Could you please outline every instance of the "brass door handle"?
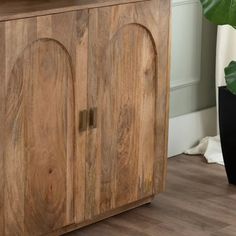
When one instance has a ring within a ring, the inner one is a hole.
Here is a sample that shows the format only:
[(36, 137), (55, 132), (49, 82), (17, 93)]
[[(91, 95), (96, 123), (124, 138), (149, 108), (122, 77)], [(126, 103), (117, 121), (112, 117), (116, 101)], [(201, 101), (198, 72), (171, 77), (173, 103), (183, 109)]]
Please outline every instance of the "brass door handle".
[(97, 108), (91, 108), (89, 111), (89, 127), (90, 129), (94, 129), (97, 128)]
[(81, 112), (80, 110), (79, 119), (79, 132), (83, 132), (87, 130), (87, 126), (88, 114), (87, 110), (82, 110)]
[(92, 108), (88, 111), (89, 110), (84, 110), (80, 111), (79, 118), (79, 132), (83, 132), (87, 130), (88, 128), (93, 129), (97, 128), (97, 108)]

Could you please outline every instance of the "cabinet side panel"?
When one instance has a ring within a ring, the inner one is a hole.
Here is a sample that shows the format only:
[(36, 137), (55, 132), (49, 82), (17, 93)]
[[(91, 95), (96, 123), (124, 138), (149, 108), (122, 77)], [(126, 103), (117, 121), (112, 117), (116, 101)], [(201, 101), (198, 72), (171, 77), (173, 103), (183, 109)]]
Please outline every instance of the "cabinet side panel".
[[(166, 178), (167, 164), (167, 157), (168, 137), (169, 115), (169, 104), (170, 82), (170, 40), (171, 22), (170, 18), (171, 14), (171, 4), (170, 0), (160, 0), (158, 7), (158, 21), (159, 23), (157, 41), (157, 50), (159, 55), (158, 58), (158, 77), (157, 92), (158, 98), (156, 106), (156, 118), (157, 116), (156, 125), (156, 152), (155, 173), (154, 180), (155, 184), (154, 187), (154, 191), (156, 194), (164, 191), (165, 189)], [(157, 4), (153, 0), (150, 4), (150, 11), (152, 11), (152, 15), (156, 14), (154, 10), (152, 10), (156, 8), (151, 8), (151, 4)]]
[(5, 235), (4, 230), (4, 187), (5, 179), (4, 172), (5, 174), (4, 167), (4, 141), (5, 117), (5, 92), (4, 88), (5, 82), (5, 25), (4, 23), (0, 23), (0, 59), (0, 110), (0, 235)]

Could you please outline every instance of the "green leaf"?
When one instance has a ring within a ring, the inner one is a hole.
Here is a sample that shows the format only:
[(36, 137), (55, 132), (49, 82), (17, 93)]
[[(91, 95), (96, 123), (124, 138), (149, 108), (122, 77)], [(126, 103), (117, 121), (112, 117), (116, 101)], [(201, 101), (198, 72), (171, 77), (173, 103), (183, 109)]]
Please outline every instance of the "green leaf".
[(207, 19), (214, 23), (218, 25), (223, 25), (227, 24), (233, 26), (233, 27), (236, 26), (236, 0), (200, 0), (201, 3), (203, 7), (203, 12)]
[(236, 61), (232, 61), (228, 66), (228, 67), (225, 68), (225, 77), (227, 85), (228, 90), (234, 94), (235, 96), (236, 94)]

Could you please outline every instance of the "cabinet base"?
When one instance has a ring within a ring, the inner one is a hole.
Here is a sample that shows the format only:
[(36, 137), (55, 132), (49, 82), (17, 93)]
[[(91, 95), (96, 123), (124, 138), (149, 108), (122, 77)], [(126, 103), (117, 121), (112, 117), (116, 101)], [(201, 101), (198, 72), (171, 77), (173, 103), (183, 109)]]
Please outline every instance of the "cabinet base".
[(113, 216), (120, 214), (124, 212), (135, 208), (143, 205), (151, 203), (154, 197), (154, 195), (148, 197), (126, 205), (116, 209), (110, 211), (95, 217), (93, 219), (89, 220), (83, 222), (78, 224), (74, 224), (55, 231), (49, 234), (46, 235), (49, 236), (57, 236), (62, 235), (66, 233), (68, 233), (72, 231), (77, 230), (84, 227), (98, 222)]

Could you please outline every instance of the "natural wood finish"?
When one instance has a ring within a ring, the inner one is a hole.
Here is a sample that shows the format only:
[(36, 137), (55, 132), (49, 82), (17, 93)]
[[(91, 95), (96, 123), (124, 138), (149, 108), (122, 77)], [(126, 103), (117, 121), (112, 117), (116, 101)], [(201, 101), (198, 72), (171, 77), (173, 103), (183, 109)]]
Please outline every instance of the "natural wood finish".
[[(0, 231), (0, 235), (6, 236), (57, 235), (79, 228), (151, 201), (156, 194), (162, 192), (165, 186), (168, 120), (169, 64), (170, 1), (162, 0), (58, 0), (12, 1), (0, 1), (0, 78), (0, 169)], [(86, 113), (83, 130), (79, 128), (82, 121), (81, 110)]]
[[(162, 4), (158, 5), (157, 1), (90, 10), (90, 31), (89, 92), (89, 107), (98, 107), (98, 128), (89, 132), (89, 143), (92, 144), (88, 152), (86, 174), (86, 217), (89, 219), (97, 215), (125, 204), (151, 195), (158, 191), (162, 191), (165, 173), (166, 145), (166, 133), (168, 108), (167, 104), (168, 76), (164, 63), (168, 63), (168, 39), (169, 29), (160, 30), (158, 26), (158, 16), (153, 9), (164, 8)], [(167, 55), (161, 59), (157, 57), (159, 50)], [(160, 46), (159, 38), (165, 41)], [(163, 38), (157, 35), (163, 33)], [(167, 27), (170, 22), (166, 21)]]
[[(171, 56), (171, 16), (171, 1), (160, 1), (158, 6), (154, 7), (150, 6), (149, 10), (154, 16), (156, 13), (155, 9), (159, 6), (158, 13), (158, 21), (159, 27), (157, 27), (158, 32), (155, 36), (157, 39), (158, 65), (158, 69), (157, 74), (158, 80), (156, 93), (158, 94), (156, 105), (156, 130), (155, 148), (156, 156), (154, 165), (155, 175), (154, 180), (155, 186), (155, 193), (159, 193), (165, 191), (165, 180), (167, 168), (168, 142), (169, 115), (170, 74)], [(158, 3), (156, 0), (155, 2), (157, 5)]]
[[(98, 180), (93, 187), (86, 190), (86, 194), (93, 195), (93, 189), (100, 191), (96, 197), (96, 191), (93, 197), (96, 202), (87, 202), (90, 208), (88, 210), (91, 215), (91, 207), (95, 210), (94, 215), (99, 214), (145, 197), (152, 195), (153, 181), (154, 136), (155, 128), (154, 118), (155, 116), (155, 108), (156, 58), (156, 51), (155, 46), (152, 41), (152, 37), (144, 27), (135, 24), (135, 20), (132, 16), (129, 23), (123, 20), (127, 15), (128, 11), (130, 16), (137, 8), (137, 4), (134, 6), (124, 7), (120, 6), (103, 9), (96, 9), (91, 11), (90, 32), (91, 38), (90, 43), (92, 44), (90, 58), (95, 58), (96, 63), (96, 67), (92, 65), (89, 74), (89, 88), (96, 88), (97, 93), (92, 89), (89, 97), (90, 107), (98, 107), (98, 128), (96, 131), (90, 130), (91, 135), (96, 135), (90, 139), (95, 141), (93, 147), (95, 150), (96, 161), (93, 166), (88, 166), (87, 175), (87, 187), (92, 179)], [(101, 31), (97, 30), (103, 25), (105, 30)], [(90, 163), (94, 154), (87, 158)], [(137, 58), (142, 58), (142, 60), (137, 60)], [(97, 48), (96, 52), (93, 48)]]
[(63, 228), (55, 231), (47, 235), (50, 236), (55, 236), (62, 235), (67, 233), (84, 227), (90, 225), (108, 218), (119, 214), (125, 211), (127, 211), (138, 207), (143, 205), (151, 203), (151, 200), (152, 202), (154, 196), (150, 196), (150, 197), (142, 199), (138, 201), (133, 202), (107, 212), (99, 215), (89, 220), (85, 220), (84, 222), (78, 224), (74, 224)]
[(168, 172), (166, 192), (158, 196), (150, 205), (146, 205), (130, 211), (108, 219), (101, 222), (66, 235), (69, 236), (95, 236), (99, 235), (120, 236), (132, 236), (136, 235), (141, 236), (152, 236), (156, 235), (169, 236), (235, 236), (236, 230), (235, 217), (236, 219), (236, 187), (228, 184), (225, 172), (224, 167), (213, 164), (210, 165), (206, 163), (203, 157), (193, 156), (185, 156), (183, 155), (169, 159), (168, 164)]
[[(4, 150), (5, 142), (4, 144), (5, 139), (4, 134), (5, 136), (5, 88), (4, 86), (0, 86), (0, 235), (4, 235), (5, 228), (4, 223), (4, 198), (5, 176), (4, 159), (5, 161), (4, 154)], [(0, 24), (0, 55), (5, 55), (5, 37), (4, 39), (5, 33), (5, 26), (2, 24)], [(5, 74), (6, 62), (6, 58), (2, 58), (0, 65), (0, 79), (2, 85), (5, 82), (1, 80), (1, 78), (4, 78)]]
[[(20, 20), (1, 23), (0, 29), (6, 29), (5, 33), (0, 35), (6, 37), (6, 52), (1, 53), (2, 61), (6, 58), (7, 62), (5, 73), (1, 68), (2, 74), (1, 81), (6, 89), (6, 117), (5, 158), (1, 158), (1, 167), (4, 159), (4, 168), (7, 177), (0, 180), (2, 186), (5, 182), (5, 201), (4, 205), (5, 235), (35, 235), (44, 234), (67, 225), (84, 220), (84, 189), (83, 166), (86, 141), (85, 136), (76, 134), (76, 143), (74, 138), (75, 132), (74, 126), (78, 131), (78, 112), (87, 106), (87, 83), (87, 68), (80, 63), (87, 56), (87, 33), (88, 11), (67, 13), (28, 19)], [(74, 66), (79, 63), (78, 67)]]
[(75, 132), (76, 158), (74, 163), (75, 169), (74, 181), (75, 181), (74, 191), (75, 203), (75, 222), (79, 223), (84, 221), (85, 217), (85, 162), (87, 142), (87, 132), (80, 133), (79, 130), (80, 117), (79, 116), (80, 111), (87, 109), (87, 89), (88, 55), (88, 29), (89, 15), (87, 10), (77, 12), (77, 40), (75, 41), (76, 45), (76, 49), (75, 72), (76, 76), (75, 77), (75, 117), (76, 121)]
[(73, 83), (71, 67), (69, 58), (67, 54), (61, 46), (52, 40), (45, 39), (36, 41), (26, 48), (23, 53), (18, 58), (14, 66), (6, 84), (7, 93), (6, 100), (6, 140), (5, 159), (6, 181), (5, 205), (6, 215), (6, 234), (11, 235), (15, 233), (22, 235), (34, 235), (46, 233), (52, 229), (56, 229), (64, 226), (73, 223), (73, 188), (73, 158), (74, 154), (73, 145), (74, 141), (73, 132), (74, 120)]
[(151, 1), (149, 0), (32, 0), (0, 0), (0, 21), (4, 21), (31, 17), (47, 15), (66, 12), (75, 11), (100, 7), (124, 4), (135, 2), (146, 1)]

